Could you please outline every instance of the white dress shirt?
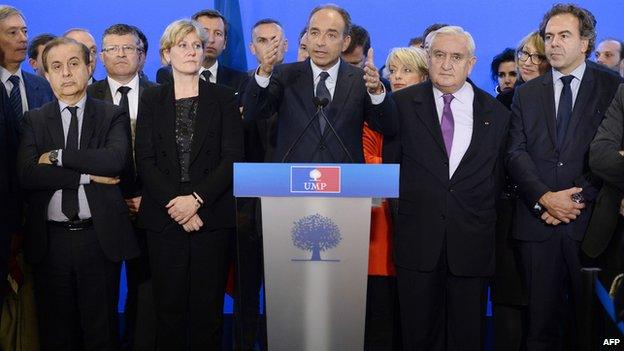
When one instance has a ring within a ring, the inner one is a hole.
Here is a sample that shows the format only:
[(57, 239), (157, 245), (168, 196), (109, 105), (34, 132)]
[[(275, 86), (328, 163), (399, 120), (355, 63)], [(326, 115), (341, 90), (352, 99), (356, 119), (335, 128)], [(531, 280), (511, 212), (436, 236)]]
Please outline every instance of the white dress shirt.
[[(570, 73), (570, 75), (574, 76), (570, 84), (570, 87), (572, 91), (572, 108), (574, 108), (575, 102), (586, 67), (585, 60), (579, 66)], [(565, 75), (553, 68), (552, 73), (554, 93), (555, 107), (555, 116), (557, 116), (558, 108), (560, 97), (563, 87), (563, 83), (560, 78)]]
[(130, 87), (130, 91), (128, 93), (128, 101), (132, 136), (134, 141), (134, 137), (136, 128), (136, 121), (138, 112), (139, 96), (139, 77), (137, 73), (127, 84), (122, 84), (109, 77), (107, 79), (111, 93), (114, 105), (119, 105), (121, 100), (122, 94), (117, 90), (122, 86)]
[[(80, 184), (78, 190), (79, 210), (78, 217), (81, 219), (87, 219), (92, 217), (84, 188), (84, 184), (90, 184), (90, 175), (82, 174), (80, 178)], [(57, 221), (68, 221), (68, 219), (62, 211), (62, 190), (57, 190), (53, 195), (48, 206), (48, 220)], [(61, 101), (58, 101), (61, 114), (62, 124), (65, 142), (66, 142), (71, 120), (71, 114), (67, 108), (69, 105)], [(83, 122), (85, 104), (87, 96), (86, 95), (74, 106), (77, 106), (78, 128), (78, 143), (80, 146), (80, 141)], [(60, 150), (58, 156), (58, 163), (57, 165), (62, 167), (62, 150)]]
[(217, 81), (218, 61), (215, 61), (215, 62), (210, 68), (200, 67), (199, 74), (201, 79), (205, 80), (205, 78), (202, 74), (203, 72), (207, 70), (211, 72), (210, 81), (210, 83), (215, 83), (215, 85)]
[[(452, 94), (455, 98), (450, 102), (450, 107), (453, 115), (454, 123), (454, 132), (449, 161), (449, 180), (458, 167), (462, 159), (470, 144), (473, 130), (473, 113), (474, 91), (470, 83), (465, 82), (463, 86), (456, 92)], [(440, 124), (444, 105), (443, 97), (443, 93), (433, 86), (434, 99)]]
[[(326, 86), (328, 89), (333, 100), (335, 88), (336, 86), (339, 68), (341, 60), (339, 59), (336, 64), (329, 68), (330, 69), (325, 70), (329, 75), (325, 82)], [(310, 63), (313, 75), (314, 92), (316, 95), (316, 87), (320, 79), (320, 75), (323, 70), (316, 65), (310, 59)], [(381, 94), (375, 95), (368, 93), (371, 99), (373, 105), (378, 105), (382, 103), (384, 99), (386, 94), (385, 90), (382, 83), (382, 90), (383, 90)], [(255, 78), (256, 82), (260, 87), (264, 88), (268, 87), (270, 81), (270, 77), (263, 77), (258, 74), (256, 68)]]
[(8, 79), (13, 75), (17, 75), (20, 79), (19, 85), (22, 107), (22, 111), (25, 112), (29, 110), (28, 105), (26, 91), (21, 68), (16, 71), (15, 73), (11, 73), (6, 69), (0, 65), (0, 78), (5, 87), (7, 92), (7, 96), (11, 97), (10, 96), (11, 91), (13, 88), (13, 83)]

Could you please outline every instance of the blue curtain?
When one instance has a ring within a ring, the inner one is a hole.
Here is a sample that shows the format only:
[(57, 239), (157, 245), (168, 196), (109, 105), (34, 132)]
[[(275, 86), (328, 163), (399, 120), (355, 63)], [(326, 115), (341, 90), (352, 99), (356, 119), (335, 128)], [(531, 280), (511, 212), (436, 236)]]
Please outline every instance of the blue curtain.
[(223, 14), (229, 23), (228, 35), (226, 48), (219, 59), (219, 63), (238, 70), (243, 71), (247, 71), (246, 52), (246, 46), (244, 40), (243, 29), (241, 17), (240, 5), (238, 0), (215, 0), (215, 8)]

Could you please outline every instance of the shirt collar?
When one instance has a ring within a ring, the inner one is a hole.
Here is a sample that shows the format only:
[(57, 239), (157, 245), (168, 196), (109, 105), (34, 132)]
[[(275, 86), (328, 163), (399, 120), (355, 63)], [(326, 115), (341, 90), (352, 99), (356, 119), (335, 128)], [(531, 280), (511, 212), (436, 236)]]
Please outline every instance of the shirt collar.
[[(472, 103), (470, 95), (472, 88), (471, 84), (466, 81), (462, 87), (456, 92), (451, 94), (454, 98), (456, 100), (463, 104), (466, 103)], [(434, 86), (433, 87), (434, 99), (441, 99), (444, 94), (445, 94)]]
[(20, 78), (20, 82), (24, 83), (23, 82), (23, 80), (21, 68), (20, 68), (14, 73), (9, 72), (5, 67), (0, 66), (0, 78), (3, 84), (7, 85), (6, 84), (11, 76), (14, 75), (18, 76)]
[[(84, 111), (85, 103), (86, 105), (87, 94), (85, 94), (74, 106), (78, 107), (78, 110), (80, 110)], [(62, 113), (64, 109), (70, 106), (70, 105), (60, 100), (58, 100), (61, 113)]]
[(217, 77), (218, 65), (218, 60), (211, 66), (212, 67), (206, 68), (202, 66), (201, 67), (199, 71), (200, 76), (203, 72), (207, 70), (211, 72), (211, 77)]
[[(570, 74), (580, 81), (581, 81), (585, 71), (586, 67), (587, 66), (585, 61), (583, 61), (578, 67), (573, 70)], [(557, 70), (553, 68), (552, 67), (552, 72), (553, 82), (557, 82), (561, 80), (559, 79), (564, 76), (564, 74)]]
[(341, 61), (339, 58), (338, 60), (333, 66), (326, 70), (324, 70), (319, 67), (310, 59), (311, 68), (313, 73), (313, 78), (314, 80), (319, 76), (321, 72), (326, 71), (329, 75), (328, 79), (332, 79), (336, 81), (338, 73)]
[(117, 92), (119, 88), (119, 87), (124, 86), (131, 88), (130, 92), (134, 91), (138, 92), (139, 84), (139, 78), (138, 73), (126, 84), (122, 84), (115, 80), (109, 76), (107, 78), (108, 83), (111, 90), (111, 94), (114, 96)]

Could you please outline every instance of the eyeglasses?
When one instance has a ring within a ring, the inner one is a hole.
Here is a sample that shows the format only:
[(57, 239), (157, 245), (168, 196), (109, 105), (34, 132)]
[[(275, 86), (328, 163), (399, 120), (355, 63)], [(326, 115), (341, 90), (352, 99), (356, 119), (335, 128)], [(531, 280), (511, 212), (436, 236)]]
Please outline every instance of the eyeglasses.
[(527, 61), (530, 57), (532, 63), (538, 65), (545, 59), (545, 56), (541, 55), (537, 53), (529, 53), (525, 51), (519, 51), (517, 54), (518, 59), (523, 62)]
[(121, 46), (117, 45), (112, 45), (102, 48), (102, 52), (109, 54), (115, 54), (119, 52), (120, 50), (125, 54), (131, 54), (143, 51), (139, 47), (131, 45), (125, 45)]

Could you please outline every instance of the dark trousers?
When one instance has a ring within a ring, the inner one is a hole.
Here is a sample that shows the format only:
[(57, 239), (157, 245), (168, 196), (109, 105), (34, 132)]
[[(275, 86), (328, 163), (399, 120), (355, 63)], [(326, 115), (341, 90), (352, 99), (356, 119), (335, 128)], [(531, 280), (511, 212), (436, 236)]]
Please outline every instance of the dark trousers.
[(193, 350), (221, 350), (223, 311), (223, 303), (231, 243), (234, 233), (233, 229), (224, 229), (212, 231), (202, 230), (198, 232), (187, 233), (177, 224), (171, 224), (162, 232), (154, 232), (148, 231), (147, 236), (157, 321), (157, 349), (161, 351)]
[(483, 351), (485, 326), (486, 296), (485, 291), (487, 280), (483, 277), (462, 277), (454, 275), (449, 271), (445, 253), (443, 252), (435, 269), (430, 272), (423, 272), (396, 266), (403, 345), (403, 351), (454, 351), (458, 350), (467, 351)]
[(495, 240), (496, 268), (491, 288), (494, 335), (494, 344), (495, 350), (512, 351), (524, 350), (524, 346), (526, 342), (526, 314), (528, 297), (522, 279), (520, 257), (517, 240), (512, 237), (516, 198), (510, 195), (500, 199), (497, 205), (496, 238)]
[(580, 300), (581, 288), (579, 249), (580, 243), (572, 239), (562, 230), (556, 230), (548, 240), (541, 242), (520, 242), (520, 250), (524, 276), (529, 297), (527, 347), (527, 351), (540, 351), (575, 350), (577, 346), (575, 329), (578, 304)]
[[(122, 349), (140, 351), (154, 349), (156, 320), (153, 311), (153, 296), (150, 279), (151, 275), (150, 272), (146, 236), (145, 230), (134, 226), (134, 230), (141, 253), (138, 257), (125, 261), (125, 267), (127, 287), (127, 291), (125, 307), (125, 324), (124, 333), (122, 339)], [(140, 315), (138, 311), (143, 311)]]
[(48, 252), (45, 258), (35, 265), (35, 297), (37, 302), (41, 351), (82, 350), (107, 350), (118, 351), (117, 313), (118, 264), (110, 261), (106, 258), (100, 246), (94, 228), (78, 231), (71, 231), (62, 227), (49, 226), (48, 237)]
[(400, 338), (400, 330), (397, 288), (396, 277), (392, 276), (375, 276), (369, 275), (367, 285), (366, 319), (365, 326), (365, 340), (364, 351), (393, 351), (400, 350), (401, 339)]
[[(254, 349), (259, 329), (260, 321), (259, 309), (260, 303), (260, 293), (263, 271), (262, 248), (260, 201), (256, 198), (237, 198), (237, 233), (236, 246), (234, 256), (237, 275), (236, 284), (236, 292), (234, 310), (235, 344), (233, 348), (237, 351), (250, 351)], [(262, 341), (261, 344), (267, 345)]]

